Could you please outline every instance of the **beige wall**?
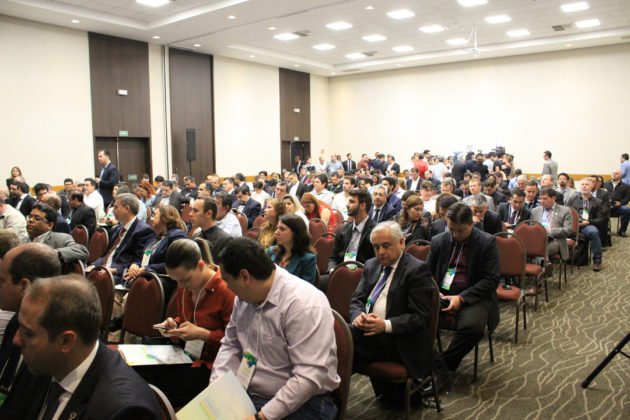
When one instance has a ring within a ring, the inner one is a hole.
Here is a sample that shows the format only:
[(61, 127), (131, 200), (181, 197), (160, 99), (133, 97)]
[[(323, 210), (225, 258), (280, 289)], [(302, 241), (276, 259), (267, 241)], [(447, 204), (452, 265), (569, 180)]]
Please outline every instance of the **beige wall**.
[[(149, 60), (149, 78), (150, 100), (151, 138), (151, 145), (153, 176), (159, 175), (166, 176), (167, 172), (167, 134), (169, 136), (168, 141), (170, 141), (170, 130), (167, 130), (165, 114), (166, 116), (165, 91), (169, 88), (165, 85), (164, 68), (164, 57), (161, 46), (150, 44), (148, 52)], [(171, 161), (168, 160), (168, 167), (171, 168)]]
[(485, 60), (342, 77), (330, 79), (330, 121), (331, 143), (339, 146), (339, 154), (348, 151), (355, 153), (393, 152), (400, 163), (407, 165), (411, 153), (425, 149), (444, 154), (465, 149), (468, 144), (487, 151), (496, 144), (503, 145), (516, 156), (516, 164), (526, 172), (540, 172), (542, 168), (542, 152), (547, 149), (552, 151), (561, 171), (573, 173), (607, 173), (618, 165), (620, 154), (628, 151), (630, 95), (630, 43), (614, 46)]
[(329, 155), (332, 150), (330, 139), (330, 120), (331, 118), (329, 110), (330, 105), (329, 90), (329, 79), (321, 76), (311, 75), (310, 80), (311, 118), (311, 155), (313, 158), (313, 163), (317, 162), (323, 148), (325, 153)]

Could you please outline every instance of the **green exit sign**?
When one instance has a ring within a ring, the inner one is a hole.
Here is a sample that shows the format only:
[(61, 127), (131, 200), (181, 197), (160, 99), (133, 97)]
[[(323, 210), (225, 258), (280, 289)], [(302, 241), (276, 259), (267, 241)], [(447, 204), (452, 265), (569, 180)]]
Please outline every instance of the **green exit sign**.
[(120, 130), (119, 132), (119, 136), (127, 136), (129, 135), (128, 132), (129, 131)]
[(294, 136), (293, 140), (295, 141), (299, 141), (299, 137), (298, 136)]

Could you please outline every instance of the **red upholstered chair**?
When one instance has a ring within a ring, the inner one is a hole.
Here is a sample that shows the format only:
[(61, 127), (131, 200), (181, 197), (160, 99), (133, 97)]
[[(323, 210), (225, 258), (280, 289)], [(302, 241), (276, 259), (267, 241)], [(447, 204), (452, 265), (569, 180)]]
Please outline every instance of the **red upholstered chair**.
[(82, 261), (75, 261), (77, 262), (65, 263), (62, 266), (62, 274), (77, 274), (85, 277), (86, 275), (85, 269)]
[(333, 215), (335, 218), (335, 226), (339, 224), (344, 222), (344, 218), (342, 212), (336, 209), (333, 209), (332, 211)]
[(155, 385), (149, 384), (150, 388), (151, 388), (155, 395), (161, 410), (163, 420), (178, 420), (176, 415), (174, 409), (172, 405), (164, 393), (158, 388)]
[(259, 215), (254, 221), (252, 225), (252, 228), (257, 228), (261, 226), (266, 220), (263, 215)]
[[(418, 382), (409, 376), (407, 369), (401, 363), (391, 362), (374, 362), (365, 365), (359, 366), (357, 370), (360, 373), (386, 381), (396, 383), (406, 383), (405, 394), (404, 398), (405, 402), (405, 418), (410, 419), (410, 397), (417, 391), (422, 389), (430, 383), (433, 391), (433, 396), (437, 411), (441, 412), (440, 404), (433, 372), (429, 373), (425, 378)], [(430, 326), (431, 348), (433, 348), (433, 342), (436, 338), (440, 311), (439, 298), (439, 288), (433, 280), (433, 291), (430, 312)]]
[(185, 204), (181, 211), (181, 217), (184, 222), (184, 223), (189, 224), (191, 221), (190, 215), (191, 211), (191, 206), (188, 202), (187, 204)]
[(252, 227), (251, 229), (247, 230), (246, 235), (248, 237), (254, 240), (257, 240), (260, 232), (260, 228), (258, 227)]
[(243, 213), (239, 212), (237, 212), (236, 215), (238, 219), (241, 226), (242, 234), (244, 236), (245, 236), (248, 228), (248, 222), (247, 218)]
[(339, 387), (332, 392), (333, 398), (338, 409), (336, 420), (341, 420), (345, 419), (349, 395), (353, 363), (353, 339), (348, 324), (337, 311), (332, 310), (334, 321), (334, 330), (337, 347), (337, 355), (338, 363), (337, 372), (341, 380)]
[(109, 269), (96, 265), (88, 275), (87, 278), (96, 288), (102, 308), (101, 319), (101, 338), (103, 342), (107, 342), (110, 320), (112, 315), (114, 300), (115, 281), (113, 275)]
[(127, 303), (122, 325), (121, 336), (121, 342), (124, 342), (125, 331), (143, 337), (154, 337), (159, 336), (159, 332), (153, 329), (153, 325), (163, 321), (164, 305), (164, 292), (162, 284), (158, 276), (151, 272), (143, 272), (134, 282), (127, 297)]
[(79, 244), (83, 245), (87, 247), (89, 243), (89, 234), (86, 227), (83, 225), (76, 225), (72, 230), (71, 234), (75, 242)]
[(328, 261), (332, 253), (334, 246), (335, 235), (327, 232), (320, 235), (314, 240), (313, 245), (317, 252), (316, 259), (317, 257), (317, 266), (320, 273), (323, 272), (325, 273), (328, 269)]
[(346, 261), (337, 266), (330, 276), (327, 292), (326, 294), (331, 307), (333, 309), (340, 313), (347, 322), (350, 322), (349, 306), (351, 298), (359, 283), (363, 272), (363, 264), (355, 261)]
[(425, 261), (428, 257), (430, 250), (431, 245), (429, 241), (419, 239), (411, 242), (405, 247), (405, 252), (420, 260)]
[(510, 233), (505, 232), (495, 233), (495, 236), (500, 259), (500, 276), (503, 278), (510, 278), (515, 280), (515, 282), (519, 287), (512, 285), (509, 290), (501, 283), (497, 289), (497, 298), (501, 301), (511, 301), (516, 303), (515, 326), (515, 334), (514, 338), (516, 344), (518, 339), (518, 328), (520, 308), (523, 312), (523, 328), (526, 329), (525, 293), (521, 287), (522, 283), (521, 280), (526, 277), (526, 252), (525, 245), (520, 238)]
[(321, 219), (317, 218), (314, 218), (309, 220), (309, 234), (310, 232), (312, 238), (316, 238), (322, 234), (328, 232), (328, 228), (326, 224)]
[(92, 236), (89, 246), (89, 255), (87, 261), (88, 264), (91, 264), (95, 261), (101, 257), (106, 253), (109, 239), (107, 231), (103, 228), (98, 226)]
[[(513, 234), (523, 240), (525, 246), (528, 259), (541, 258), (545, 261), (547, 260), (547, 243), (548, 245), (547, 233), (544, 227), (541, 223), (531, 220), (527, 220), (518, 224), (515, 228)], [(544, 265), (541, 265), (528, 262), (526, 265), (526, 276), (534, 279), (534, 310), (537, 310), (539, 288), (544, 284), (545, 294), (545, 301), (548, 302), (548, 294), (546, 277), (544, 274), (545, 270)]]
[(146, 222), (149, 224), (151, 224), (152, 218), (151, 208), (150, 206), (146, 206)]
[(353, 221), (349, 220), (345, 220), (345, 221), (336, 224), (333, 228), (332, 233), (337, 234), (342, 227), (345, 226), (346, 223), (350, 223)]

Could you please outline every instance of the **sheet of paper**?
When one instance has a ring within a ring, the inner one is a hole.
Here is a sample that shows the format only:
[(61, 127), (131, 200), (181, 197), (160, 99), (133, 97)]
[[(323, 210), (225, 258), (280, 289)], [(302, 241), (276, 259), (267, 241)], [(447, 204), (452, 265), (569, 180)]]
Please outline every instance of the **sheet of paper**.
[(126, 345), (122, 344), (118, 346), (118, 350), (129, 366), (172, 364), (192, 364), (191, 358), (185, 354), (181, 347), (173, 345)]
[(246, 392), (232, 372), (228, 372), (211, 384), (176, 414), (179, 420), (241, 420), (256, 413), (254, 406)]

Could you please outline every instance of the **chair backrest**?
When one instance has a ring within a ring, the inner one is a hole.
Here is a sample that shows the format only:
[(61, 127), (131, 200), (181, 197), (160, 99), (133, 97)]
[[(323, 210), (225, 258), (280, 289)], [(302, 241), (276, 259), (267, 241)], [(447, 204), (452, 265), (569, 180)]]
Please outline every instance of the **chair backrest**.
[(150, 206), (146, 206), (146, 222), (149, 224), (151, 224), (152, 217), (151, 208)]
[(547, 234), (546, 230), (542, 224), (533, 220), (527, 220), (518, 224), (515, 228), (513, 233), (521, 239), (522, 239), (525, 245), (528, 258), (539, 257), (547, 258)]
[(327, 297), (332, 308), (341, 314), (346, 321), (350, 322), (349, 306), (351, 298), (359, 283), (363, 272), (363, 264), (355, 261), (346, 261), (337, 266), (330, 276), (327, 292)]
[(260, 232), (260, 228), (258, 227), (253, 227), (246, 231), (246, 236), (252, 239), (257, 240)]
[(316, 259), (317, 257), (317, 266), (320, 272), (328, 272), (328, 261), (332, 253), (334, 246), (335, 235), (327, 232), (320, 235), (314, 240), (313, 245), (317, 252)]
[(431, 245), (429, 241), (419, 239), (411, 242), (405, 247), (405, 252), (420, 260), (425, 261), (428, 257), (430, 251)]
[(342, 227), (346, 225), (344, 224), (351, 222), (351, 220), (344, 220), (344, 221), (335, 225), (332, 230), (332, 233), (337, 234)]
[(114, 301), (115, 285), (114, 277), (110, 270), (105, 267), (97, 266), (88, 274), (87, 278), (95, 287), (99, 296), (102, 310), (101, 323), (101, 327), (102, 337), (106, 338), (109, 331), (109, 325), (112, 314)]
[(344, 222), (344, 220), (343, 213), (336, 209), (333, 209), (332, 211), (333, 215), (335, 218), (335, 226)]
[[(431, 301), (430, 314), (431, 315), (430, 322), (431, 343), (432, 345), (437, 336), (441, 309), (440, 302), (440, 291), (436, 282), (432, 277), (433, 292)], [(433, 344), (431, 348), (434, 348)]]
[(92, 263), (104, 255), (107, 250), (108, 242), (109, 240), (107, 231), (103, 227), (98, 227), (93, 234), (89, 246), (89, 255), (87, 261), (88, 265)]
[(83, 225), (76, 225), (72, 230), (71, 234), (75, 242), (79, 244), (83, 245), (87, 247), (89, 242), (89, 234), (87, 228)]
[(156, 397), (157, 401), (162, 413), (162, 420), (177, 420), (175, 412), (172, 405), (164, 393), (158, 388), (155, 385), (149, 384), (150, 387), (154, 393)]
[(127, 304), (123, 321), (122, 329), (136, 335), (144, 337), (152, 337), (160, 335), (157, 331), (153, 329), (153, 325), (163, 321), (164, 303), (164, 292), (162, 284), (158, 276), (154, 273), (145, 271), (135, 280), (127, 296)]
[(62, 264), (62, 274), (77, 274), (85, 277), (86, 275), (85, 269), (82, 261), (77, 261), (75, 262), (71, 262)]
[(252, 228), (256, 228), (260, 227), (264, 223), (266, 219), (261, 215), (259, 215), (254, 221), (252, 225)]
[(525, 244), (521, 238), (511, 233), (505, 232), (500, 232), (495, 234), (496, 242), (499, 253), (500, 261), (500, 276), (523, 277), (526, 275), (526, 262), (527, 254)]
[(339, 387), (332, 392), (332, 395), (338, 408), (336, 420), (341, 420), (345, 419), (349, 395), (353, 361), (353, 339), (348, 324), (340, 314), (336, 311), (332, 309), (334, 320), (334, 330), (337, 348), (337, 355), (338, 363), (337, 372), (341, 380)]
[(316, 238), (323, 233), (327, 233), (328, 232), (328, 228), (326, 224), (321, 219), (317, 218), (313, 218), (309, 220), (309, 233), (311, 234), (312, 238)]
[(237, 219), (238, 219), (241, 226), (242, 234), (243, 235), (245, 235), (247, 231), (248, 227), (248, 222), (247, 218), (243, 213), (239, 212), (237, 214), (236, 212)]
[(579, 223), (580, 219), (576, 209), (572, 207), (568, 207), (571, 211), (573, 220), (572, 223), (572, 232), (571, 236), (575, 236), (574, 238), (577, 242), (577, 235), (579, 232)]
[(181, 211), (181, 217), (185, 224), (186, 223), (187, 224), (191, 222), (191, 220), (190, 215), (192, 207), (191, 206), (189, 203), (186, 203), (183, 207)]

